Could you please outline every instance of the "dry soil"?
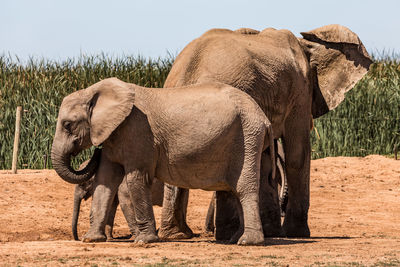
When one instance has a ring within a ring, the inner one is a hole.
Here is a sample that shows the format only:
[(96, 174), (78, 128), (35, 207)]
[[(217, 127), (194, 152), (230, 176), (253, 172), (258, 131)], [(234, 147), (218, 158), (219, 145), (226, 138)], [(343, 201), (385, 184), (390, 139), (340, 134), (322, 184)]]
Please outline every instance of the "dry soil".
[[(374, 155), (363, 158), (338, 157), (313, 160), (311, 166), (311, 202), (309, 214), (311, 238), (269, 238), (265, 240), (265, 246), (242, 247), (235, 245), (216, 244), (212, 235), (205, 234), (203, 230), (204, 221), (211, 193), (199, 190), (191, 191), (188, 213), (188, 223), (199, 236), (189, 240), (169, 241), (145, 245), (138, 245), (129, 240), (119, 239), (112, 242), (89, 244), (72, 240), (71, 230), (72, 196), (73, 186), (61, 180), (53, 170), (19, 170), (16, 176), (7, 171), (0, 171), (0, 266), (118, 266), (186, 266), (190, 265), (215, 266), (400, 266), (400, 161)], [(118, 211), (113, 235), (120, 238), (129, 234), (128, 229), (121, 212)], [(90, 201), (82, 203), (79, 233), (81, 237), (88, 228), (88, 223)], [(155, 208), (156, 218), (160, 219), (160, 208)]]

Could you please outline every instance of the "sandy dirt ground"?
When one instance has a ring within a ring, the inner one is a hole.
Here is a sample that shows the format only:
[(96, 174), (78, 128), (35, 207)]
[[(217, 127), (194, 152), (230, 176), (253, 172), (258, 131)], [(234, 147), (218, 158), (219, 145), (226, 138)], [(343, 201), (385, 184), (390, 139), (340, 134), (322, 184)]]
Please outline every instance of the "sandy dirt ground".
[[(73, 186), (61, 180), (53, 170), (20, 170), (16, 176), (7, 171), (0, 171), (0, 266), (189, 266), (321, 266), (400, 266), (400, 161), (374, 155), (363, 158), (352, 158), (342, 157), (313, 160), (311, 166), (311, 203), (309, 215), (309, 221), (312, 237), (299, 239), (279, 238), (269, 238), (265, 240), (265, 246), (240, 247), (236, 245), (228, 245), (216, 244), (212, 235), (204, 233), (203, 226), (211, 193), (199, 190), (191, 191), (188, 213), (188, 223), (199, 236), (190, 240), (168, 241), (145, 245), (139, 245), (127, 240), (120, 239), (113, 242), (90, 244), (72, 240), (71, 227), (72, 200)], [(88, 228), (90, 201), (83, 202), (78, 233), (82, 236)], [(121, 212), (118, 211), (113, 236), (120, 237), (128, 235), (129, 231)], [(158, 221), (160, 217), (160, 208), (156, 207), (155, 212)]]

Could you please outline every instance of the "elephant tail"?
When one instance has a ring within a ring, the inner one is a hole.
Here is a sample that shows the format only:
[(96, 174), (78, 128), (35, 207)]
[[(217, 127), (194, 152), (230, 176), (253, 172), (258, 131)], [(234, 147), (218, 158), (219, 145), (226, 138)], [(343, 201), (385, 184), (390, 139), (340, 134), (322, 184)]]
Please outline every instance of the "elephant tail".
[(266, 133), (265, 140), (268, 140), (270, 150), (270, 154), (272, 169), (272, 179), (275, 179), (276, 175), (276, 156), (275, 143), (274, 136), (271, 124), (266, 124)]

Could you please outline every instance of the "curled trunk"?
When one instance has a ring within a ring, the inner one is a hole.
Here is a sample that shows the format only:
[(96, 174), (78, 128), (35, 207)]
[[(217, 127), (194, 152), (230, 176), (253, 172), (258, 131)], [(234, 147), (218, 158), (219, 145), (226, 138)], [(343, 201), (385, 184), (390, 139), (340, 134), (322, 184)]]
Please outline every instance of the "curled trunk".
[(72, 168), (70, 164), (71, 159), (71, 155), (66, 155), (58, 152), (58, 150), (53, 147), (51, 155), (52, 163), (55, 170), (60, 177), (64, 180), (69, 183), (75, 184), (79, 184), (84, 182), (90, 179), (95, 173), (98, 167), (100, 159), (101, 154), (101, 150), (96, 148), (92, 157), (90, 161), (86, 167), (82, 170), (77, 171)]

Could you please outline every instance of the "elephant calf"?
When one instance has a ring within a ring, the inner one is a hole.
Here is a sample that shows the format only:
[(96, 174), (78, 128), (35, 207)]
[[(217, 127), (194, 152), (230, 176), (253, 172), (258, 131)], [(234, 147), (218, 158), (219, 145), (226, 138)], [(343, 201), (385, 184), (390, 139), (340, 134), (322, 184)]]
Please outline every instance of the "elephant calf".
[[(115, 214), (119, 204), (127, 223), (132, 236), (136, 236), (138, 234), (138, 230), (133, 206), (131, 201), (126, 183), (126, 181), (122, 181), (118, 188), (118, 192), (115, 196), (109, 213), (107, 216), (107, 222), (106, 224), (105, 233), (107, 240), (113, 240), (113, 234), (112, 236)], [(72, 221), (72, 232), (75, 240), (79, 240), (77, 231), (77, 227), (80, 210), (80, 207), (82, 199), (86, 200), (92, 196), (94, 191), (94, 183), (96, 178), (95, 175), (85, 182), (76, 185), (74, 191), (74, 203)], [(163, 198), (164, 184), (157, 179), (154, 179), (152, 187), (152, 204), (158, 206), (162, 206)], [(107, 169), (108, 175), (123, 179), (123, 172), (119, 169)], [(89, 161), (85, 161), (79, 168), (81, 171), (87, 165)]]
[[(110, 78), (97, 83), (85, 89), (77, 91), (64, 98), (60, 108), (52, 150), (52, 162), (57, 173), (65, 180), (72, 183), (81, 183), (87, 180), (97, 171), (91, 211), (91, 226), (83, 241), (87, 242), (104, 241), (106, 221), (119, 186), (122, 181), (114, 176), (107, 175), (106, 170), (119, 168), (123, 171), (134, 207), (139, 233), (134, 242), (154, 242), (158, 240), (155, 224), (151, 195), (151, 184), (154, 176), (162, 181), (179, 187), (217, 191), (229, 191), (235, 194), (242, 219), (243, 231), (235, 234), (231, 241), (243, 245), (263, 244), (264, 238), (259, 211), (259, 189), (261, 158), (262, 152), (269, 148), (274, 178), (275, 172), (275, 151), (271, 123), (253, 99), (242, 91), (221, 83), (208, 83), (178, 88), (159, 89), (142, 87), (124, 82), (115, 78)], [(101, 154), (97, 148), (88, 165), (81, 171), (74, 171), (70, 165), (70, 157), (93, 145), (102, 147)]]

